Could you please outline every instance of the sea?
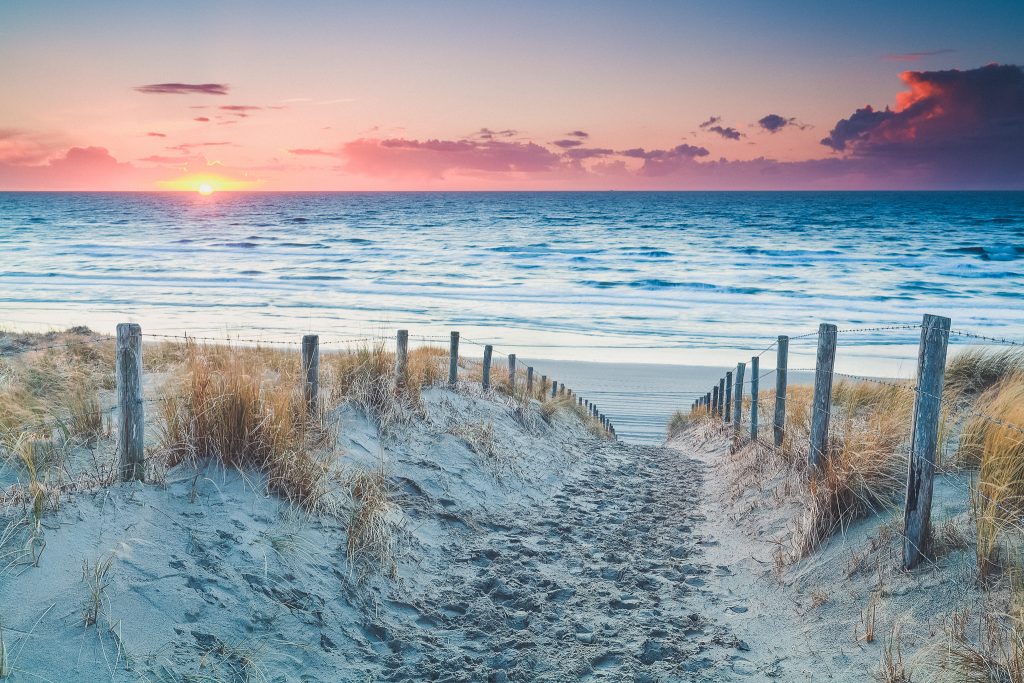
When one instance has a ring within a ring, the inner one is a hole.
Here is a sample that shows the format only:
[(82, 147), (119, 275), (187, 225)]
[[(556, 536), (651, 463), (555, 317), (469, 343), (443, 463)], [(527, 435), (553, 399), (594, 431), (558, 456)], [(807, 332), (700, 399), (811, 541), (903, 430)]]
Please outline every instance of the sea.
[(836, 368), (845, 373), (886, 377), (912, 376), (922, 314), (949, 315), (954, 329), (979, 336), (955, 335), (953, 351), (993, 339), (1024, 340), (1024, 192), (617, 192), (333, 193), (0, 193), (0, 327), (35, 331), (79, 325), (110, 333), (118, 322), (139, 321), (145, 333), (290, 343), (313, 331), (338, 348), (367, 339), (392, 340), (396, 329), (409, 329), (414, 344), (444, 343), (452, 329), (461, 332), (463, 354), (480, 356), (483, 343), (568, 384), (600, 405), (625, 440), (654, 442), (663, 438), (666, 419), (678, 408), (685, 410), (726, 370), (757, 355), (765, 374), (774, 367), (777, 335), (791, 336), (790, 368), (809, 369), (814, 366), (815, 332), (822, 321), (840, 326)]

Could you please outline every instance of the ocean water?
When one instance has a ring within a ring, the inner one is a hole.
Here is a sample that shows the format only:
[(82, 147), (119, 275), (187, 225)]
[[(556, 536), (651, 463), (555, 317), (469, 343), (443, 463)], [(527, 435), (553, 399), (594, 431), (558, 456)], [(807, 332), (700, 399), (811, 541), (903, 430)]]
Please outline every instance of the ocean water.
[[(486, 341), (539, 367), (547, 360), (711, 366), (722, 369), (761, 351), (779, 334), (806, 334), (824, 320), (852, 329), (918, 322), (924, 312), (951, 316), (954, 328), (1024, 339), (1024, 193), (821, 193), (221, 193), (210, 196), (162, 193), (0, 193), (0, 325), (25, 329), (83, 323), (104, 332), (125, 319), (141, 322), (145, 331), (284, 340), (315, 330), (325, 339), (392, 334), (400, 326), (425, 339), (460, 329), (472, 354)], [(849, 372), (894, 375), (912, 372), (917, 334), (913, 329), (841, 334), (837, 366)], [(813, 338), (793, 345), (792, 367), (813, 366)], [(678, 379), (680, 405), (687, 406), (706, 381)], [(611, 416), (637, 396), (630, 394), (605, 406)], [(648, 420), (660, 430), (665, 416), (661, 409)]]

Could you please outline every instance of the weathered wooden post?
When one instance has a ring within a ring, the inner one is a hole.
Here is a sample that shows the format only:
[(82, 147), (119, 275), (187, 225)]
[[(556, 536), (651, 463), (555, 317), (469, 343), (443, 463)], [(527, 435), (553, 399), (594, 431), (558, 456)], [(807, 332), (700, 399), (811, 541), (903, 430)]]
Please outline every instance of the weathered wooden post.
[(756, 443), (758, 435), (758, 423), (759, 411), (758, 407), (759, 387), (759, 357), (755, 356), (751, 358), (751, 407), (750, 412), (751, 432), (751, 441)]
[(552, 380), (552, 384), (551, 397), (553, 398), (557, 397), (558, 382), (556, 380)]
[(742, 405), (745, 363), (738, 363), (735, 378), (735, 385), (733, 398), (734, 402), (733, 417), (734, 435), (737, 439), (740, 435), (742, 419)]
[(450, 338), (450, 353), (449, 376), (448, 383), (451, 388), (455, 388), (457, 383), (458, 369), (459, 339), (459, 332), (452, 330)]
[(303, 335), (301, 347), (302, 366), (304, 377), (304, 397), (307, 410), (311, 413), (315, 412), (318, 404), (320, 355), (319, 348), (319, 338), (317, 334)]
[(724, 424), (728, 425), (731, 421), (732, 388), (733, 374), (731, 371), (727, 371), (725, 379), (724, 417)]
[(724, 409), (723, 407), (725, 400), (725, 378), (720, 378), (718, 388), (719, 387), (717, 404), (715, 407), (716, 414), (722, 417)]
[(120, 471), (122, 480), (143, 480), (145, 475), (144, 434), (145, 415), (142, 388), (142, 359), (141, 326), (133, 323), (121, 323), (116, 326), (116, 385), (118, 405), (118, 428), (117, 447), (120, 458)]
[(935, 457), (938, 445), (938, 433), (948, 339), (951, 322), (949, 318), (925, 314), (923, 320), (919, 349), (917, 381), (905, 509), (904, 544), (903, 558), (905, 569), (914, 569), (930, 551), (930, 512), (933, 487)]
[(780, 335), (777, 340), (776, 385), (776, 391), (773, 430), (774, 434), (774, 444), (776, 448), (781, 447), (784, 439), (786, 415), (786, 398), (788, 375), (788, 346), (789, 340), (788, 336)]
[(712, 387), (712, 397), (708, 407), (709, 408), (709, 412), (714, 413), (718, 403), (719, 393), (719, 387), (717, 384)]
[(709, 392), (705, 395), (704, 399), (705, 405), (706, 407), (710, 405), (711, 397), (711, 393)]
[(516, 385), (516, 354), (513, 353), (508, 355), (508, 365), (510, 389), (510, 394), (515, 397)]
[(482, 386), (485, 391), (490, 388), (490, 374), (493, 350), (493, 345), (485, 345), (483, 355), (482, 378)]
[(559, 394), (562, 396), (564, 396), (566, 392), (566, 387), (564, 383), (562, 383), (559, 388), (560, 389)]
[(527, 379), (526, 392), (528, 397), (533, 397), (533, 376), (534, 370), (532, 366), (527, 366)]
[(819, 327), (811, 426), (809, 454), (809, 464), (814, 467), (821, 467), (828, 454), (829, 422), (830, 418), (833, 372), (837, 341), (837, 327), (832, 324), (822, 323)]
[(402, 388), (406, 385), (408, 368), (408, 330), (398, 330), (396, 336), (395, 376), (395, 382), (396, 388)]
[(543, 401), (547, 385), (547, 375), (541, 375), (541, 379), (539, 391), (539, 400)]

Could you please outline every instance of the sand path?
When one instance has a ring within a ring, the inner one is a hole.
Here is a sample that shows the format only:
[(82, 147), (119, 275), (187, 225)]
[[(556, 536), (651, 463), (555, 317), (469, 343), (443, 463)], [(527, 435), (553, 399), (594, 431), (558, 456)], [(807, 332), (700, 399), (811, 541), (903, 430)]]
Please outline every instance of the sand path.
[(415, 665), (401, 666), (411, 653), (405, 649), (394, 654), (389, 681), (414, 679), (516, 681), (657, 681), (730, 680), (752, 670), (742, 655), (747, 645), (701, 614), (702, 606), (716, 602), (715, 569), (703, 560), (705, 539), (698, 528), (706, 520), (700, 506), (703, 465), (667, 448), (598, 443), (569, 471), (556, 491), (530, 514), (489, 518), (481, 533), (461, 535), (446, 578), (424, 601), (440, 607), (440, 615), (430, 632), (432, 647), (412, 633), (397, 638), (417, 649)]

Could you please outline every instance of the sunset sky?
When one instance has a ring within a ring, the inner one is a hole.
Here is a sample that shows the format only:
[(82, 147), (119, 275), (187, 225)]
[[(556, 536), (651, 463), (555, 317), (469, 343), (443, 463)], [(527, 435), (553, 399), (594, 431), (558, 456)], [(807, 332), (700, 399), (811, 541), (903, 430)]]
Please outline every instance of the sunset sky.
[(1024, 188), (1024, 12), (1024, 2), (786, 2), (406, 2), (195, 2), (151, 3), (6, 0), (0, 11), (0, 189), (195, 189), (204, 181), (217, 190), (568, 189), (701, 189)]

